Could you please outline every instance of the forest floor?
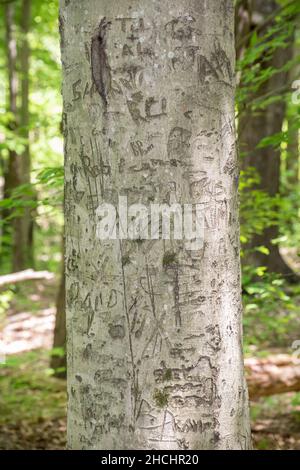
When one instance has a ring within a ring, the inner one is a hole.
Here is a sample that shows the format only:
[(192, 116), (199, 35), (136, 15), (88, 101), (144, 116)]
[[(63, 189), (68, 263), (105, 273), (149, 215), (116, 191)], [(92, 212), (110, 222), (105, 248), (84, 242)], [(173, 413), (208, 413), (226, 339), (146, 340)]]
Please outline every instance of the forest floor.
[[(56, 288), (55, 281), (34, 281), (19, 285), (17, 295), (13, 295), (11, 301), (8, 297), (8, 306), (5, 310), (5, 321), (2, 317), (2, 339), (5, 339), (7, 356), (5, 364), (0, 364), (0, 449), (64, 449), (66, 445), (66, 384), (65, 380), (55, 378), (49, 364), (55, 317), (55, 308), (54, 304)], [(251, 413), (254, 448), (264, 450), (278, 449), (283, 450), (300, 449), (300, 393), (288, 393), (260, 399), (251, 403)]]

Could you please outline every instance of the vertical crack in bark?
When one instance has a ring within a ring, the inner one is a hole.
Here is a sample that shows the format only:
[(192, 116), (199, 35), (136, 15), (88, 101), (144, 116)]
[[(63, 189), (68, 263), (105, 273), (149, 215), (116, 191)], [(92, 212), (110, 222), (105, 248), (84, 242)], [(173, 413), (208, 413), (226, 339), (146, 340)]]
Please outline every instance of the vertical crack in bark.
[[(128, 338), (130, 351), (130, 355), (132, 367), (132, 387), (133, 407), (133, 411), (132, 415), (133, 421), (133, 430), (135, 430), (135, 421), (136, 411), (137, 397), (138, 393), (137, 386), (138, 386), (137, 381), (135, 364), (132, 339), (131, 328), (127, 299), (126, 290), (125, 272), (123, 263), (121, 263), (122, 275), (123, 292), (124, 298), (124, 307), (126, 318), (128, 333)], [(119, 244), (121, 259), (123, 258), (123, 254), (122, 243), (119, 239)]]
[(100, 23), (98, 27), (96, 32), (92, 38), (91, 47), (91, 59), (92, 77), (98, 91), (103, 100), (106, 107), (108, 103), (108, 94), (111, 87), (111, 72), (106, 51), (107, 39), (107, 32), (112, 22), (107, 21), (106, 18), (103, 18)]

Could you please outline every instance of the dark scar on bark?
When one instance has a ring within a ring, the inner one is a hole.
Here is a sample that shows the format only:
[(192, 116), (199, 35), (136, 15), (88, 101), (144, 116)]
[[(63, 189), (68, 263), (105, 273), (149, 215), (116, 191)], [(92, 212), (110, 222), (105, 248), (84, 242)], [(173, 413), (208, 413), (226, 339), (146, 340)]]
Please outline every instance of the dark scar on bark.
[(104, 103), (107, 107), (108, 101), (108, 93), (111, 87), (111, 70), (109, 65), (106, 51), (107, 39), (107, 32), (111, 23), (104, 18), (103, 18), (100, 23), (95, 34), (93, 35), (91, 45), (91, 59), (92, 77), (98, 92), (103, 100)]

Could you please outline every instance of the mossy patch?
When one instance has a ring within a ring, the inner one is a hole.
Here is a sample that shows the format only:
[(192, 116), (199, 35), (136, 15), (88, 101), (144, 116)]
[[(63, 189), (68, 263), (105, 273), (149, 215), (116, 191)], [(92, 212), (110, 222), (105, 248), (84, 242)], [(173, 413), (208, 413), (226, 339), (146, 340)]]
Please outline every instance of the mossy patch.
[(126, 265), (130, 264), (131, 260), (130, 261), (130, 256), (128, 255), (123, 255), (122, 258), (122, 266), (126, 266)]
[(153, 397), (157, 407), (162, 408), (166, 407), (168, 403), (168, 398), (169, 396), (167, 392), (163, 390), (157, 389), (155, 389), (154, 392)]
[(171, 369), (167, 369), (164, 373), (163, 378), (164, 381), (168, 381), (172, 379), (172, 371)]
[(164, 253), (163, 260), (163, 266), (166, 267), (172, 265), (177, 264), (177, 260), (176, 253), (168, 251)]

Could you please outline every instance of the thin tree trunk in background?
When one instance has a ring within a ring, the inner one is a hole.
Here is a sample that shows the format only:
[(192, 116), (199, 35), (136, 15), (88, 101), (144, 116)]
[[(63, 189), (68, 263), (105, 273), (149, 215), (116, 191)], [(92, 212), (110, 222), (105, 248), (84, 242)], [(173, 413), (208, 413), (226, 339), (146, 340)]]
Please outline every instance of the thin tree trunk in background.
[(295, 186), (299, 184), (299, 129), (295, 128), (295, 116), (293, 112), (293, 115), (287, 115), (288, 123), (289, 140), (288, 142), (287, 149), (286, 170), (288, 173), (288, 182), (291, 188), (295, 188)]
[[(9, 92), (8, 109), (12, 114), (13, 118), (12, 123), (13, 128), (18, 135), (28, 140), (29, 112), (29, 51), (27, 35), (28, 35), (30, 20), (30, 0), (23, 0), (22, 6), (21, 23), (21, 46), (17, 52), (17, 46), (14, 15), (15, 13), (15, 7), (12, 2), (5, 6), (7, 56)], [(11, 250), (12, 256), (12, 271), (20, 271), (27, 267), (32, 265), (32, 221), (29, 210), (25, 209), (23, 212), (12, 218), (12, 246)], [(27, 143), (23, 154), (18, 154), (13, 149), (9, 153), (8, 163), (4, 178), (4, 196), (9, 198), (17, 187), (21, 185), (30, 183), (30, 161), (29, 146)], [(4, 218), (11, 215), (8, 210), (3, 213)], [(20, 79), (18, 76), (17, 60), (20, 70)], [(20, 96), (20, 106), (18, 106), (18, 99)]]
[[(299, 125), (296, 125), (295, 120), (295, 105), (291, 105), (287, 112), (288, 130), (289, 138), (288, 142), (287, 151), (286, 170), (288, 171), (288, 181), (292, 188), (299, 184)], [(292, 83), (300, 78), (300, 65), (299, 63), (291, 69), (290, 74), (290, 82)], [(298, 58), (299, 60), (300, 52), (300, 48), (298, 44), (294, 40), (293, 48), (292, 52), (294, 60)], [(295, 32), (296, 37), (297, 32)]]
[[(68, 447), (74, 449), (247, 449), (251, 446), (247, 397), (242, 356), (241, 301), (237, 188), (238, 174), (234, 122), (235, 51), (234, 46), (234, 9), (232, 0), (169, 0), (161, 1), (135, 0), (116, 2), (110, 0), (73, 2), (62, 0), (60, 14), (63, 82), (65, 155), (66, 290), (68, 353)], [(184, 240), (99, 240), (96, 235), (97, 222), (96, 209), (103, 201), (118, 206), (118, 196), (128, 195), (128, 203), (157, 203), (200, 204), (205, 221), (203, 246), (195, 248)]]
[[(11, 115), (10, 129), (17, 130), (18, 124), (17, 100), (18, 92), (17, 61), (17, 48), (14, 17), (15, 11), (15, 5), (10, 3), (4, 7), (5, 9), (6, 43), (7, 47), (8, 92), (8, 100), (7, 108)], [(15, 150), (10, 150), (7, 166), (4, 175), (4, 197), (10, 197), (11, 193), (20, 183), (20, 159)], [(21, 245), (18, 236), (20, 225), (20, 219), (16, 218), (12, 220), (12, 235), (13, 239), (12, 246), (12, 253), (16, 254), (12, 256), (21, 256), (19, 249)], [(9, 214), (9, 210), (4, 210), (2, 213), (5, 219)], [(13, 262), (13, 271), (18, 271), (22, 269), (23, 265), (19, 269)], [(3, 228), (6, 232), (7, 225), (6, 223)]]
[[(270, 196), (274, 196), (280, 192), (280, 151), (270, 146), (265, 148), (256, 149), (262, 139), (282, 131), (283, 122), (286, 108), (284, 99), (271, 104), (264, 109), (253, 112), (247, 110), (239, 120), (239, 137), (241, 150), (247, 154), (242, 163), (244, 168), (254, 167), (260, 176), (259, 188), (267, 192)], [(258, 266), (266, 266), (269, 272), (279, 273), (293, 277), (293, 272), (286, 264), (280, 254), (278, 244), (273, 244), (272, 240), (280, 236), (277, 225), (265, 229), (262, 235), (255, 235), (250, 243), (251, 253), (246, 262)], [(253, 98), (262, 96), (275, 90), (284, 88), (288, 80), (288, 72), (281, 72), (275, 74), (263, 84)], [(252, 3), (252, 14), (255, 21), (261, 22), (279, 7), (275, 0), (254, 1)], [(280, 48), (275, 51), (270, 61), (261, 61), (264, 68), (272, 67), (278, 69), (284, 66), (291, 58), (292, 46), (284, 49)], [(251, 251), (258, 246), (268, 247), (269, 256), (257, 251)], [(261, 34), (265, 34), (265, 29), (261, 28)]]
[(17, 47), (15, 35), (14, 10), (14, 3), (10, 3), (5, 6), (5, 16), (6, 34), (7, 54), (8, 76), (8, 86), (9, 90), (8, 101), (8, 108), (11, 113), (16, 116), (17, 114), (17, 99), (18, 83), (16, 67), (17, 55)]
[(251, 23), (252, 11), (252, 0), (237, 0), (235, 7), (235, 34), (236, 52), (236, 56), (237, 60), (241, 59), (244, 53), (247, 46), (242, 40), (246, 37), (248, 37), (251, 31), (252, 21)]
[[(21, 98), (20, 113), (20, 134), (27, 142), (24, 150), (21, 156), (21, 164), (22, 184), (30, 185), (31, 179), (30, 175), (31, 167), (29, 141), (29, 80), (30, 58), (30, 51), (28, 39), (28, 34), (30, 30), (31, 14), (31, 0), (23, 0), (21, 10), (20, 29), (21, 35), (19, 53), (20, 71), (21, 75), (20, 82), (20, 94)], [(33, 245), (33, 225), (34, 221), (29, 208), (24, 209), (24, 213), (21, 218), (22, 230), (22, 247), (24, 252), (25, 264), (33, 266), (34, 262)]]
[[(65, 351), (66, 345), (66, 326), (65, 303), (65, 273), (63, 268), (61, 275), (60, 283), (56, 301), (56, 319), (55, 324), (54, 335), (53, 348), (58, 348), (63, 351)], [(59, 354), (54, 354), (51, 359), (50, 365), (55, 371), (55, 376), (57, 377), (66, 378), (66, 355), (61, 353)]]

